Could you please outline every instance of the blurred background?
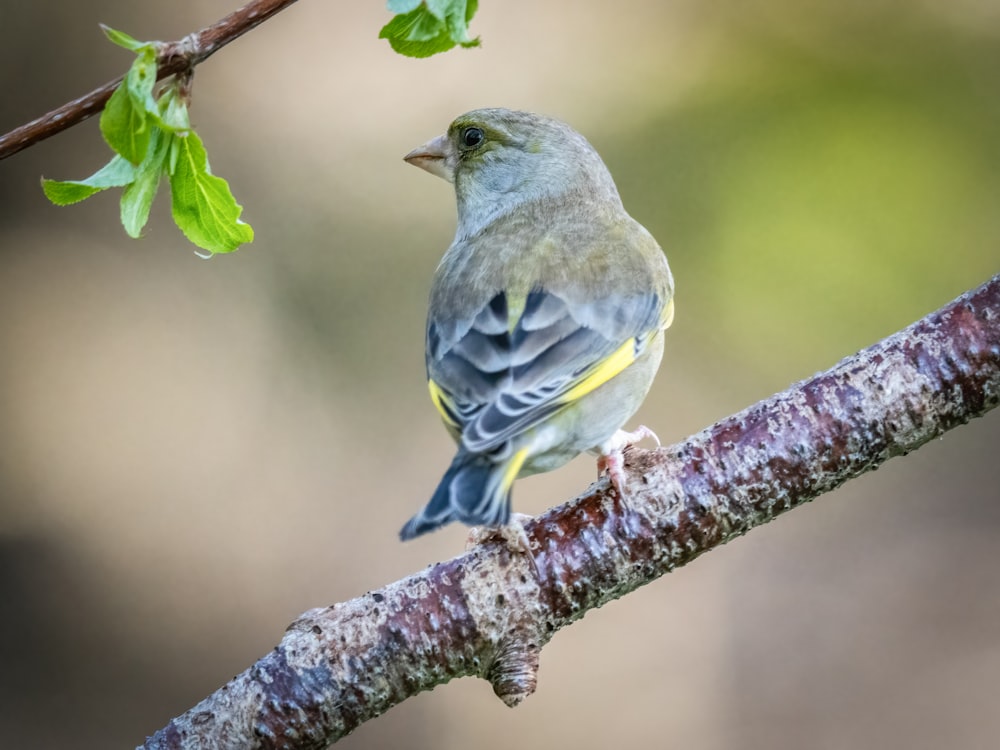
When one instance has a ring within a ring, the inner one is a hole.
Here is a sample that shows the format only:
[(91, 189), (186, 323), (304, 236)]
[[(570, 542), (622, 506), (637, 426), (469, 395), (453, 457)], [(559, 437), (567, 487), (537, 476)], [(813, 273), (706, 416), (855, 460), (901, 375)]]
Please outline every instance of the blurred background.
[[(569, 121), (592, 140), (615, 176), (627, 207), (665, 245), (677, 280), (677, 314), (660, 377), (638, 418), (672, 443), (909, 324), (1000, 270), (1000, 5), (990, 0), (807, 0), (629, 2), (485, 0), (471, 27), (484, 46), (420, 61), (398, 57), (376, 34), (390, 16), (378, 0), (350, 3), (301, 2), (216, 55), (196, 70), (192, 116), (218, 173), (229, 180), (258, 239), (234, 255), (202, 261), (171, 222), (165, 188), (143, 239), (131, 242), (120, 228), (115, 190), (68, 209), (47, 204), (38, 178), (82, 179), (108, 160), (95, 118), (0, 164), (0, 734), (9, 747), (131, 748), (268, 651), (299, 612), (362, 594), (463, 550), (466, 532), (457, 526), (403, 545), (396, 530), (425, 502), (453, 454), (424, 386), (423, 325), (430, 276), (455, 227), (451, 186), (403, 163), (400, 158), (470, 108), (501, 105), (540, 111)], [(586, 617), (545, 647), (538, 693), (511, 713), (482, 681), (463, 679), (403, 703), (342, 742), (344, 748), (446, 748), (664, 746), (699, 748), (978, 748), (995, 746), (1000, 724), (1000, 413), (990, 414)], [(153, 2), (35, 0), (0, 9), (0, 131), (5, 132), (123, 72), (131, 59), (99, 34), (99, 21), (143, 39), (176, 39), (233, 11), (236, 0)], [(593, 460), (585, 457), (552, 474), (518, 483), (516, 510), (533, 514), (579, 493), (595, 476)]]

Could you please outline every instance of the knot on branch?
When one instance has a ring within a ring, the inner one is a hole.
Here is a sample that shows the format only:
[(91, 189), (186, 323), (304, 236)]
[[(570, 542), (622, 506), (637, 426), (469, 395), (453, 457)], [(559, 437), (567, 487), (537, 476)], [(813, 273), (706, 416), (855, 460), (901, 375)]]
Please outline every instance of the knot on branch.
[(549, 608), (541, 602), (542, 591), (539, 571), (532, 552), (531, 532), (525, 525), (527, 517), (516, 514), (513, 525), (499, 529), (477, 528), (470, 533), (469, 542), (475, 553), (470, 559), (463, 591), (469, 611), (478, 631), (489, 645), (484, 653), (492, 654), (481, 675), (490, 682), (496, 695), (509, 707), (514, 707), (535, 691), (540, 649), (548, 639), (542, 626)]
[(537, 683), (540, 645), (520, 632), (514, 632), (499, 643), (496, 655), (485, 676), (491, 683), (495, 693), (508, 707), (514, 707), (535, 691)]
[[(190, 105), (192, 98), (192, 87), (195, 68), (209, 53), (202, 47), (200, 34), (192, 33), (177, 41), (157, 44), (158, 67), (160, 72), (161, 86), (170, 85), (174, 86), (182, 102), (186, 105)], [(172, 81), (172, 84), (164, 84), (163, 81)]]
[(200, 35), (196, 33), (191, 33), (179, 40), (157, 43), (157, 55), (160, 65), (167, 66), (176, 71), (190, 71), (204, 58), (204, 53), (201, 48)]

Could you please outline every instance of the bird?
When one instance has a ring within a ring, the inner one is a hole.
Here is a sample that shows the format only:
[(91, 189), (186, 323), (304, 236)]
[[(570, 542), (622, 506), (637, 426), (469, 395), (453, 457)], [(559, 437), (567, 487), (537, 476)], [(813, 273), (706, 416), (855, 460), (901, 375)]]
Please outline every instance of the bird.
[(481, 108), (456, 117), (445, 133), (406, 154), (403, 160), (453, 184), (457, 202), (457, 232), (433, 275), (425, 333), (427, 381), (431, 400), (459, 448), (431, 499), (399, 532), (406, 541), (455, 521), (476, 527), (510, 527), (512, 487), (517, 478), (556, 469), (583, 452), (597, 454), (599, 475), (606, 471), (620, 496), (625, 485), (623, 451), (639, 439), (657, 436), (644, 425), (631, 433), (621, 429), (644, 401), (662, 358), (665, 331), (673, 320), (674, 282), (665, 254), (652, 235), (626, 212), (609, 169), (586, 138), (564, 122), (538, 114), (501, 108)]

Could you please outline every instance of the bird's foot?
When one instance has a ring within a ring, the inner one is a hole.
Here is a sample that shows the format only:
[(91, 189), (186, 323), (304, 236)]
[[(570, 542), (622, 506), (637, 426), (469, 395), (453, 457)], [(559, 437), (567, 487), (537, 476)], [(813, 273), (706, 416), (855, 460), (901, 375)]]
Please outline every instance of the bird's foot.
[(641, 425), (633, 431), (629, 432), (618, 430), (604, 443), (599, 447), (600, 453), (597, 462), (599, 477), (606, 472), (612, 485), (620, 497), (624, 497), (624, 490), (626, 481), (624, 457), (627, 451), (636, 443), (644, 439), (652, 439), (659, 448), (661, 442), (653, 431), (644, 425)]

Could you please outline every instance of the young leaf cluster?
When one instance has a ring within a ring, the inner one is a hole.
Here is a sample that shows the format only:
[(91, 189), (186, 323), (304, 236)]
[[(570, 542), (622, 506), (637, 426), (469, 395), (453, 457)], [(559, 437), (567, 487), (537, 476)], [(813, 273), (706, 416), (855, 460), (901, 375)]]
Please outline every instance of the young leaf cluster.
[(122, 32), (103, 26), (105, 33), (112, 42), (135, 53), (136, 57), (123, 81), (111, 96), (100, 117), (100, 129), (105, 140), (115, 153), (109, 163), (86, 179), (75, 181), (41, 180), (47, 198), (57, 205), (74, 204), (108, 188), (121, 187), (121, 221), (127, 233), (134, 238), (139, 237), (147, 222), (151, 205), (163, 178), (170, 183), (173, 220), (190, 241), (210, 254), (230, 252), (253, 240), (253, 228), (239, 219), (242, 208), (235, 200), (226, 181), (211, 174), (205, 149), (198, 135), (191, 129), (185, 80), (177, 76), (157, 86), (156, 43), (141, 42)]
[(380, 31), (379, 38), (387, 39), (395, 52), (412, 57), (426, 57), (449, 50), (458, 45), (465, 47), (475, 47), (480, 43), (478, 38), (469, 38), (468, 25), (477, 10), (478, 0), (388, 0), (387, 8), (397, 15)]

